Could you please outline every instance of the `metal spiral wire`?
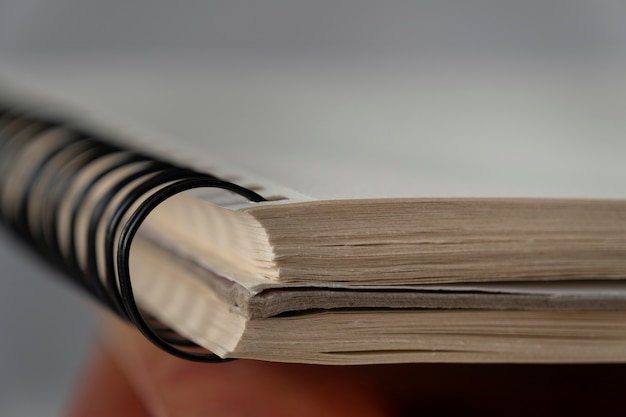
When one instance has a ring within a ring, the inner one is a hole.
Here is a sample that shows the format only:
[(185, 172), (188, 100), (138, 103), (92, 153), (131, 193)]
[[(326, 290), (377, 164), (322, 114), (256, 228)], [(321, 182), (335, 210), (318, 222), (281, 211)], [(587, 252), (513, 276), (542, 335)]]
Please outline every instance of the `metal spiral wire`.
[[(0, 109), (0, 216), (6, 225), (52, 264), (63, 271), (67, 277), (120, 317), (131, 323), (158, 347), (176, 356), (193, 361), (220, 362), (227, 360), (203, 350), (141, 310), (135, 301), (130, 275), (129, 260), (132, 241), (144, 220), (159, 204), (178, 193), (199, 187), (218, 188), (233, 192), (255, 202), (264, 201), (263, 197), (252, 191), (208, 174), (199, 172), (131, 150), (59, 121), (5, 107)], [(113, 184), (109, 184), (92, 205), (85, 230), (78, 230), (77, 223), (85, 203), (96, 187), (112, 174), (116, 174)], [(59, 222), (62, 210), (71, 201), (67, 225)], [(77, 234), (83, 232), (84, 256), (79, 258)]]

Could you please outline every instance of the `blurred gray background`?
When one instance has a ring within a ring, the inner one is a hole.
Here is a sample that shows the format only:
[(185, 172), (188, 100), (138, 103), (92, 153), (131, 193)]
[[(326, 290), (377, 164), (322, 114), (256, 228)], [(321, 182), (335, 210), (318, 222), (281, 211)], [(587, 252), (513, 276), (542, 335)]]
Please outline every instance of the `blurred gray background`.
[(173, 54), (190, 54), (208, 57), (242, 56), (248, 58), (262, 56), (296, 58), (378, 60), (476, 59), (522, 59), (535, 58), (610, 59), (624, 52), (626, 28), (623, 22), (626, 5), (620, 0), (527, 0), (523, 1), (471, 0), (392, 1), (352, 0), (345, 1), (233, 0), (226, 2), (200, 0), (172, 2), (165, 1), (3, 0), (0, 18), (0, 52), (15, 57), (24, 54), (98, 54), (105, 53), (138, 55), (155, 54), (166, 59)]
[[(327, 68), (398, 68), (419, 72), (425, 68), (461, 72), (468, 68), (504, 67), (623, 68), (626, 55), (626, 1), (609, 0), (425, 1), (320, 0), (316, 1), (258, 0), (203, 1), (89, 0), (1, 0), (0, 5), (0, 75), (3, 67), (35, 74), (45, 74), (47, 62), (71, 59), (73, 65), (96, 58), (120, 68), (145, 60), (157, 65), (175, 62), (198, 67), (215, 62), (226, 62), (233, 66), (309, 64)], [(87, 301), (44, 266), (26, 254), (4, 230), (0, 232), (0, 416), (41, 416), (60, 415), (94, 331)]]

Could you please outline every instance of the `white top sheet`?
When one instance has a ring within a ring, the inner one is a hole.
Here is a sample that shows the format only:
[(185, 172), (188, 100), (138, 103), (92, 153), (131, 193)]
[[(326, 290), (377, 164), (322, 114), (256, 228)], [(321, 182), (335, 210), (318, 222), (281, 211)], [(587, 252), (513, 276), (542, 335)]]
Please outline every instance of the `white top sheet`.
[[(198, 65), (187, 69), (165, 67), (137, 60), (124, 67), (107, 66), (107, 60), (84, 62), (49, 60), (39, 65), (30, 65), (27, 70), (2, 67), (7, 80), (17, 80), (32, 91), (59, 98), (82, 111), (129, 126), (142, 141), (155, 142), (177, 157), (216, 169), (218, 174), (246, 173), (243, 183), (263, 183), (262, 177), (315, 199), (379, 197), (495, 196), (601, 198), (626, 198), (626, 79), (590, 71), (572, 72), (565, 69), (522, 75), (503, 71), (469, 72), (465, 75), (421, 74), (410, 71), (322, 71), (268, 67), (247, 69)], [(281, 189), (273, 189), (297, 200), (304, 196)]]

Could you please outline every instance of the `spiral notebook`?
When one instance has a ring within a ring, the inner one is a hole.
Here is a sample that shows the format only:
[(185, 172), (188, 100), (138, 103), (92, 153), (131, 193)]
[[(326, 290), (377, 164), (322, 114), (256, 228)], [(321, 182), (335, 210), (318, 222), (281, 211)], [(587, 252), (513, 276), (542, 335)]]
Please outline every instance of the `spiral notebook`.
[[(132, 324), (156, 345), (171, 353), (191, 360), (214, 361), (236, 358), (331, 364), (418, 362), (614, 362), (626, 360), (626, 173), (620, 158), (622, 123), (595, 113), (563, 91), (468, 91), (346, 89), (340, 86), (290, 85), (220, 79), (214, 84), (180, 92), (138, 78), (135, 92), (101, 74), (82, 81), (66, 77), (67, 84), (23, 90), (7, 85), (0, 117), (0, 200), (3, 220), (12, 230), (103, 305)], [(167, 107), (155, 97), (167, 97)]]

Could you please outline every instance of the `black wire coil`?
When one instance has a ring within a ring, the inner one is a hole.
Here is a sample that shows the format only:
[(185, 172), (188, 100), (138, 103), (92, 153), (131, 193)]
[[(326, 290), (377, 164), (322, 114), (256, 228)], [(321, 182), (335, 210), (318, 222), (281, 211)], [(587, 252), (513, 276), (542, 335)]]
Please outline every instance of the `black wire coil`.
[[(213, 176), (176, 165), (106, 141), (94, 135), (59, 121), (0, 106), (0, 217), (12, 230), (73, 281), (121, 318), (131, 323), (155, 345), (176, 356), (189, 360), (207, 362), (222, 362), (228, 360), (203, 350), (141, 310), (135, 301), (130, 275), (129, 260), (132, 241), (144, 220), (159, 204), (178, 193), (195, 188), (217, 188), (233, 192), (253, 202), (265, 201), (263, 197), (253, 191)], [(109, 185), (92, 205), (85, 234), (84, 263), (78, 258), (77, 223), (81, 209), (93, 189), (112, 172), (118, 175), (113, 185)], [(72, 205), (69, 211), (69, 230), (60, 227), (59, 216), (70, 195)], [(102, 227), (105, 220), (104, 247), (104, 265), (98, 265), (98, 229)], [(86, 182), (76, 181), (90, 169)], [(136, 209), (130, 210), (141, 199), (142, 201)]]

